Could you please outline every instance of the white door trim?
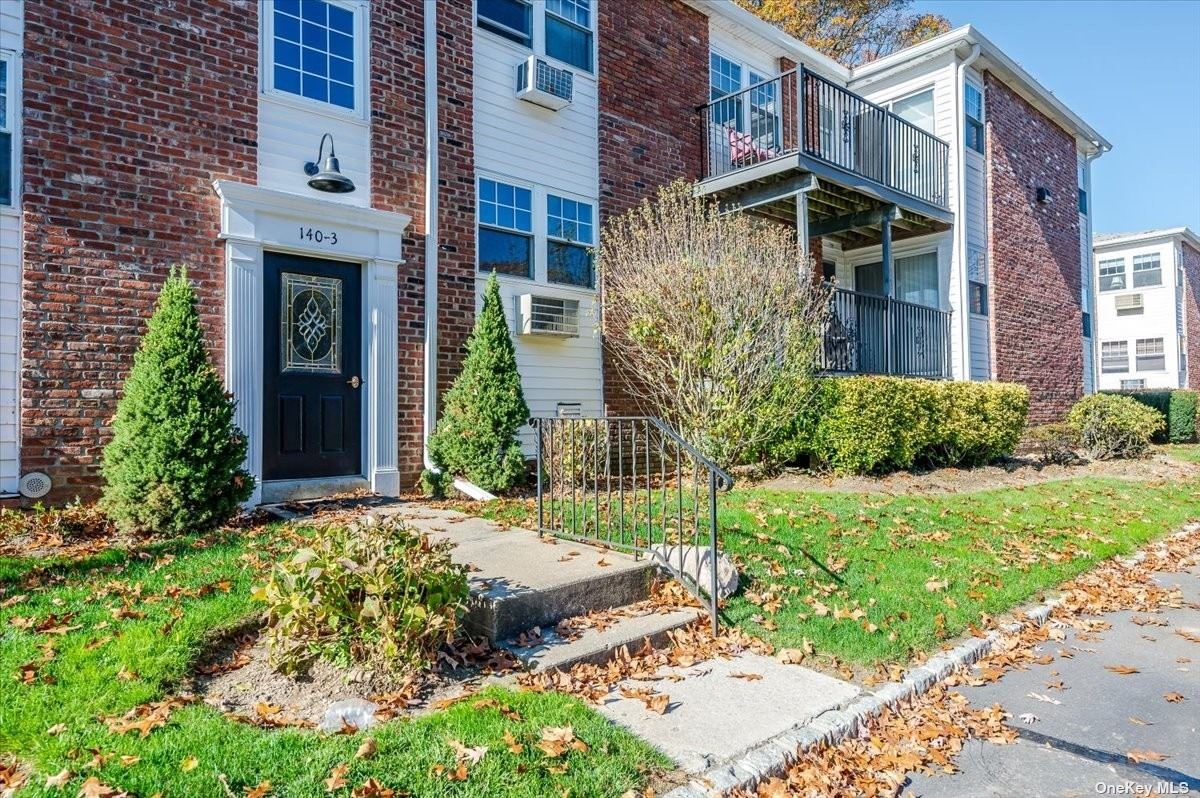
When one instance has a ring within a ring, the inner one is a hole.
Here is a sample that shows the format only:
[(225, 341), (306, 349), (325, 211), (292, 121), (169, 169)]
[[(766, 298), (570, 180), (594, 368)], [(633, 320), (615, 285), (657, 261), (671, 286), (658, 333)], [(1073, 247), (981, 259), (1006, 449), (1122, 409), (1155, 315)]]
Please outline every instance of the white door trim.
[(363, 269), (363, 372), (365, 376), (364, 475), (375, 494), (399, 496), (397, 391), (398, 277), (402, 235), (412, 218), (407, 215), (341, 204), (222, 179), (212, 184), (221, 201), (220, 238), (226, 242), (224, 379), (238, 403), (235, 420), (249, 439), (246, 468), (256, 478), (256, 488), (247, 504), (261, 503), (263, 390), (262, 332), (263, 318), (263, 254), (265, 250), (360, 263)]

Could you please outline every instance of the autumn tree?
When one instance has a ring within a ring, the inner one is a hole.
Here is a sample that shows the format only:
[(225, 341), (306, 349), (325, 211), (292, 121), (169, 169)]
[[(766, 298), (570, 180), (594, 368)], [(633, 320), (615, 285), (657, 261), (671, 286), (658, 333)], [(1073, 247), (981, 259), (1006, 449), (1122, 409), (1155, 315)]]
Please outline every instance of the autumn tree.
[(950, 30), (949, 20), (937, 14), (923, 14), (912, 10), (913, 0), (735, 0), (741, 5), (772, 24), (848, 67), (862, 64)]

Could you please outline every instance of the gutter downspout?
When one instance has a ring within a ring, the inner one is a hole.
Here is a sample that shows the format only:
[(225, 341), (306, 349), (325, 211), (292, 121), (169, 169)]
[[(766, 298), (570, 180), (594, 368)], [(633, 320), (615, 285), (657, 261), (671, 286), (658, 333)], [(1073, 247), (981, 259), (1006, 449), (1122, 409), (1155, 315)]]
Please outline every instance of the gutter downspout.
[(424, 56), (425, 177), (424, 198), (425, 238), (424, 263), (424, 310), (423, 409), (422, 446), (424, 468), (440, 472), (429, 453), (429, 440), (436, 424), (437, 405), (438, 299), (438, 257), (439, 247), (438, 228), (438, 146), (439, 136), (437, 94), (437, 3), (425, 2), (424, 8), (423, 48)]
[(960, 270), (960, 293), (959, 302), (961, 326), (959, 363), (963, 380), (970, 380), (970, 357), (969, 280), (969, 270), (966, 235), (965, 163), (966, 157), (964, 112), (965, 108), (965, 70), (979, 57), (981, 50), (979, 43), (974, 43), (969, 55), (957, 66), (956, 93), (956, 127), (957, 155), (956, 202), (957, 208), (954, 233), (955, 239), (954, 245)]
[(1098, 338), (1099, 314), (1096, 306), (1098, 302), (1095, 279), (1095, 262), (1092, 217), (1094, 198), (1092, 192), (1091, 163), (1110, 150), (1112, 145), (1104, 146), (1098, 141), (1094, 141), (1095, 152), (1084, 154), (1084, 162), (1088, 208), (1085, 216), (1087, 228), (1087, 263), (1080, 266), (1085, 266), (1086, 270), (1080, 277), (1088, 281), (1087, 291), (1091, 302), (1091, 312), (1092, 320), (1091, 333), (1092, 349), (1091, 353), (1092, 383), (1093, 392), (1098, 392), (1100, 375), (1098, 357)]

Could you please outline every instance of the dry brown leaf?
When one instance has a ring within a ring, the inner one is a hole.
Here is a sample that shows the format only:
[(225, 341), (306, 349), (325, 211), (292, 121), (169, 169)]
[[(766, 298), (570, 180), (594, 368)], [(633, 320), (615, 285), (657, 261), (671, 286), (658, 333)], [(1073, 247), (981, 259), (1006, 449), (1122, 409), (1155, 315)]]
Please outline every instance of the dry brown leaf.
[(265, 798), (272, 792), (272, 784), (268, 781), (264, 780), (254, 787), (246, 787), (245, 792), (246, 798)]
[(730, 678), (734, 678), (749, 681), (757, 681), (763, 679), (762, 674), (758, 673), (736, 671), (729, 674)]
[(521, 754), (524, 750), (524, 745), (518, 742), (509, 730), (506, 729), (503, 738), (506, 746), (510, 753), (517, 755)]
[(1177, 692), (1170, 692), (1163, 695), (1165, 700), (1171, 703), (1178, 703), (1185, 700), (1185, 696)]
[(181, 760), (180, 767), (181, 771), (188, 772), (195, 769), (199, 764), (199, 760), (194, 756), (190, 755)]
[(1128, 675), (1140, 673), (1139, 669), (1135, 667), (1127, 665), (1117, 664), (1119, 665), (1104, 665), (1105, 669), (1121, 675)]
[(370, 759), (377, 753), (377, 743), (373, 737), (366, 737), (356, 751), (354, 755), (356, 759)]
[(1136, 764), (1144, 762), (1161, 762), (1168, 758), (1168, 756), (1153, 750), (1145, 749), (1134, 749), (1127, 752), (1126, 756), (1132, 762)]
[(57, 774), (47, 778), (45, 784), (45, 789), (60, 789), (68, 783), (72, 775), (70, 770), (65, 768)]
[(349, 765), (345, 763), (340, 763), (332, 768), (328, 777), (324, 781), (326, 792), (334, 792), (344, 788), (347, 784), (345, 777), (349, 770)]

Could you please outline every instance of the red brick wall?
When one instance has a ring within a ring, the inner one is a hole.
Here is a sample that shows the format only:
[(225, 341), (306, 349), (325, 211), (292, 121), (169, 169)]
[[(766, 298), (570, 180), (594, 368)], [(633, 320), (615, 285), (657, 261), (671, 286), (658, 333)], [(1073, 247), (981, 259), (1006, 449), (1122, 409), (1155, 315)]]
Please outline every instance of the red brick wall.
[[(599, 175), (601, 223), (632, 208), (663, 185), (679, 178), (698, 179), (702, 168), (702, 128), (696, 107), (707, 101), (709, 63), (708, 18), (677, 0), (611, 0), (598, 4), (599, 57)], [(630, 413), (638, 411), (636, 378), (625, 374), (604, 347), (605, 401), (609, 413)]]
[[(1031, 394), (1030, 422), (1042, 423), (1060, 419), (1083, 394), (1083, 361), (1081, 320), (1080, 231), (1076, 204), (1077, 186), (1076, 146), (1071, 136), (990, 74), (985, 74), (987, 118), (987, 155), (989, 260), (992, 271), (994, 367), (997, 379), (1027, 384)], [(1035, 199), (1038, 186), (1050, 189), (1052, 202), (1040, 205)]]
[(1187, 387), (1200, 391), (1200, 252), (1185, 242), (1182, 247), (1185, 288), (1185, 317), (1186, 351), (1188, 370)]
[(24, 264), (23, 268), (21, 470), (47, 470), (57, 482), (52, 500), (93, 492), (109, 418), (158, 289), (173, 262), (186, 262), (198, 287), (215, 358), (222, 357), (223, 248), (218, 241), (218, 202), (210, 184), (218, 177), (253, 182), (256, 173), (257, 83), (257, 4), (251, 0), (178, 0), (170, 4), (145, 0), (40, 0), (25, 5), (24, 110)]
[[(372, 3), (372, 118), (373, 204), (378, 208), (413, 216), (403, 243), (404, 260), (399, 272), (398, 424), (401, 485), (415, 484), (422, 467), (425, 236), (427, 229), (424, 213), (424, 119), (423, 0), (392, 0)], [(443, 393), (457, 373), (475, 314), (475, 196), (472, 84), (474, 22), (470, 0), (442, 0), (437, 4), (439, 40), (439, 278), (439, 393)]]

